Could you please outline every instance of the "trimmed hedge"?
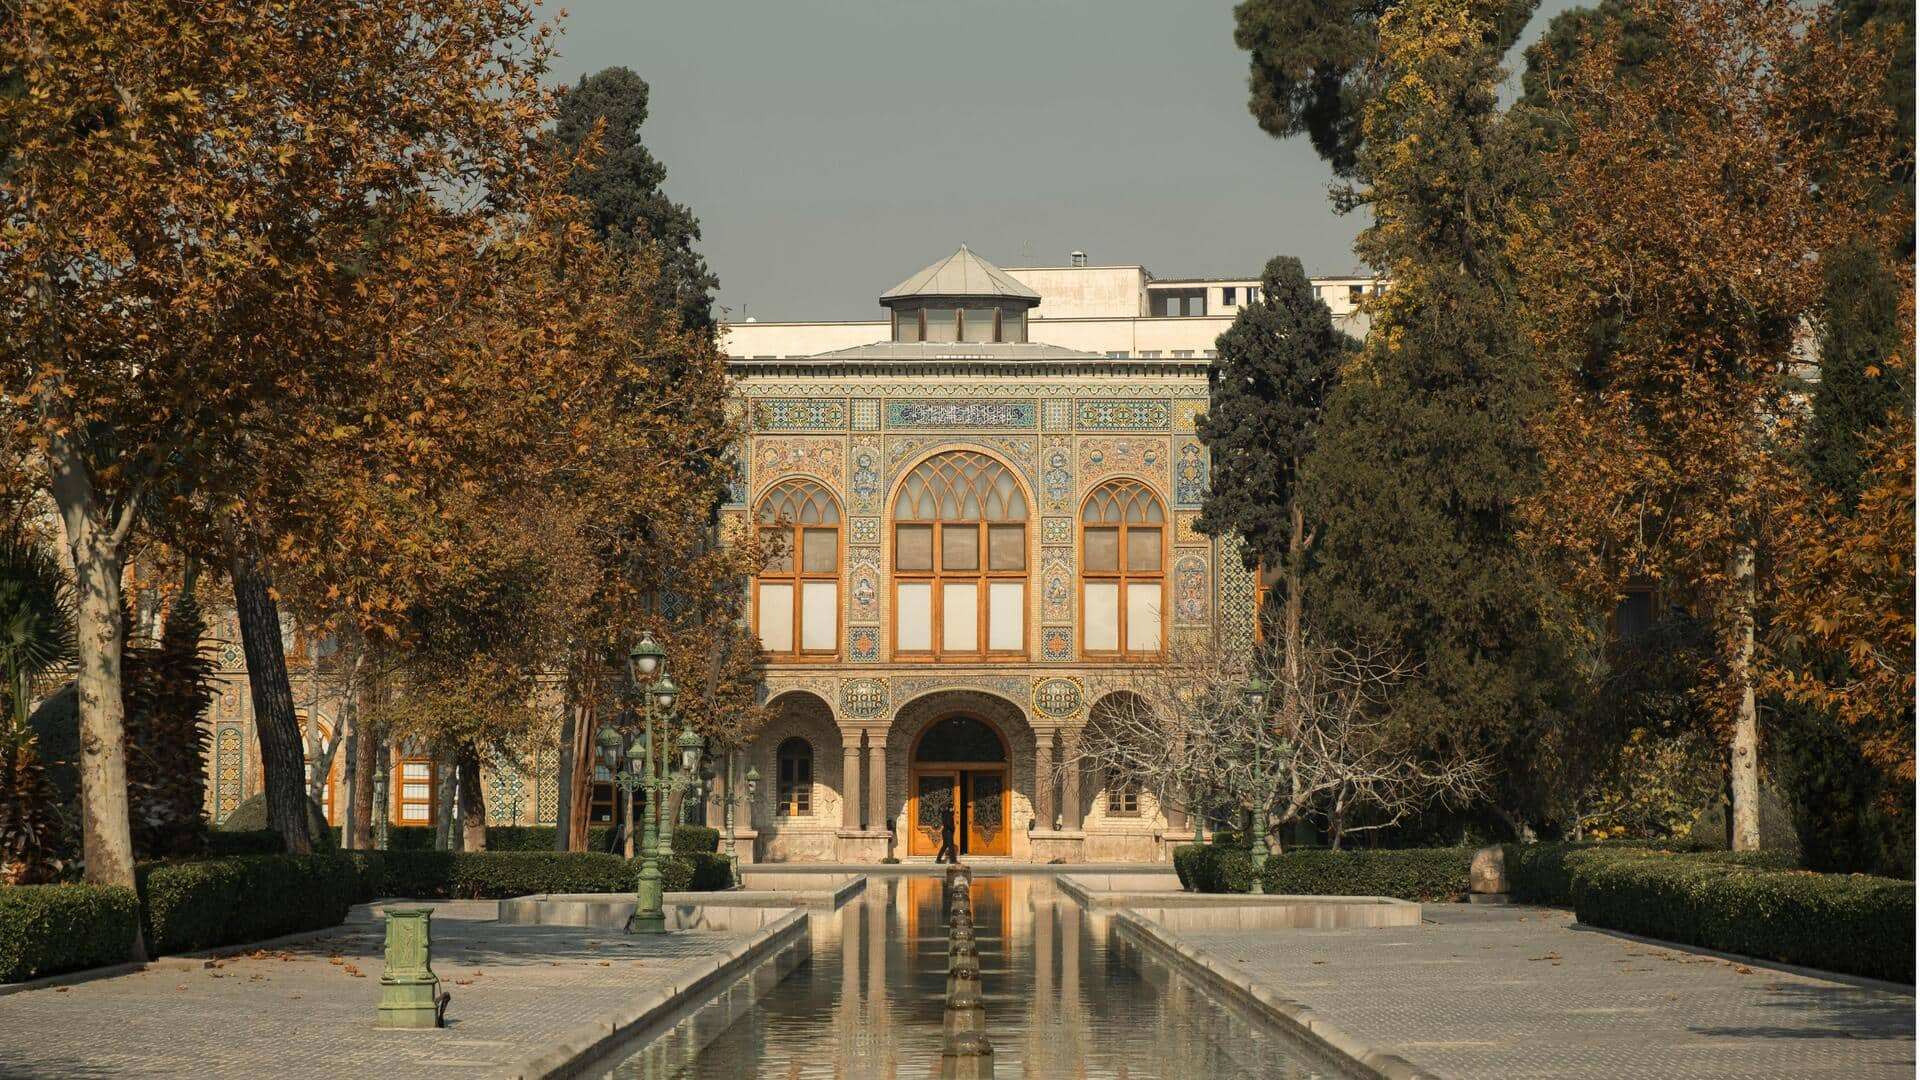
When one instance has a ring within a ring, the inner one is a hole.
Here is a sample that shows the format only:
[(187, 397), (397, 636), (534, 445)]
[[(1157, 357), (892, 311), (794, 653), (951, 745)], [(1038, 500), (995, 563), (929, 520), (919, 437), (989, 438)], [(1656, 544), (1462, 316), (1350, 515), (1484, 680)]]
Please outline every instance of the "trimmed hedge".
[(718, 829), (706, 826), (694, 825), (677, 825), (674, 831), (671, 843), (671, 850), (677, 854), (716, 853), (719, 849), (721, 834)]
[(121, 887), (73, 884), (0, 887), (0, 983), (16, 982), (56, 973), (124, 962), (130, 958), (139, 923), (139, 902), (135, 891)]
[(1465, 847), (1446, 848), (1368, 849), (1334, 851), (1323, 849), (1295, 849), (1268, 857), (1263, 870), (1262, 885), (1265, 893), (1277, 895), (1354, 895), (1383, 896), (1415, 901), (1450, 902), (1463, 898), (1469, 891), (1469, 869), (1473, 849)]
[[(1246, 892), (1251, 891), (1252, 875), (1250, 855), (1246, 850), (1219, 844), (1189, 845), (1175, 849), (1176, 872), (1181, 874), (1183, 885), (1192, 891), (1213, 893)], [(1183, 851), (1186, 870), (1181, 873)]]
[[(500, 899), (540, 893), (617, 893), (633, 891), (643, 862), (601, 852), (490, 852), (389, 851), (353, 853), (366, 869), (363, 897), (385, 896), (424, 899)], [(670, 856), (660, 863), (665, 891), (718, 891), (730, 887), (729, 865), (723, 857), (700, 852)]]
[(1580, 922), (1758, 958), (1911, 983), (1915, 974), (1915, 890), (1913, 882), (1875, 877), (1774, 870), (1753, 866), (1742, 860), (1660, 852), (1586, 851), (1568, 855), (1573, 907)]
[(284, 838), (276, 831), (264, 829), (245, 831), (210, 830), (203, 835), (203, 850), (206, 857), (219, 858), (246, 855), (269, 854), (280, 854), (285, 852)]
[(365, 887), (359, 865), (351, 856), (335, 853), (307, 855), (255, 855), (174, 863), (146, 864), (136, 868), (142, 920), (150, 950), (156, 955), (194, 951), (222, 945), (250, 942), (295, 932), (340, 924)]
[[(1586, 842), (1502, 844), (1504, 862), (1511, 898), (1517, 902), (1567, 907), (1572, 906), (1572, 868), (1568, 861), (1570, 855), (1579, 852), (1644, 854), (1664, 850), (1635, 841), (1614, 841), (1606, 843)], [(1797, 869), (1797, 861), (1792, 851), (1783, 849), (1740, 852), (1720, 851), (1693, 852), (1686, 856), (1689, 860), (1704, 864), (1735, 865), (1774, 870)]]

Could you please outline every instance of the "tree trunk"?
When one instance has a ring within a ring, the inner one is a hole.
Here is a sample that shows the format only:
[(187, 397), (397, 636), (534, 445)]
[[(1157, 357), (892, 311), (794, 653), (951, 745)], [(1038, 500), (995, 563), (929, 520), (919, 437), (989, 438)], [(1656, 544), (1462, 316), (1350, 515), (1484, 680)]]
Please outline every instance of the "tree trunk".
[(367, 850), (373, 847), (373, 832), (378, 815), (387, 813), (386, 807), (375, 805), (374, 776), (384, 752), (383, 742), (366, 725), (356, 721), (357, 752), (353, 755), (351, 767), (351, 783), (354, 794), (353, 837), (352, 844), (356, 849)]
[(557, 768), (557, 798), (556, 827), (554, 831), (553, 848), (559, 851), (570, 850), (573, 795), (573, 780), (575, 769), (575, 731), (577, 724), (577, 712), (572, 699), (570, 680), (568, 694), (563, 706), (563, 721), (555, 748)]
[(357, 763), (360, 740), (353, 711), (347, 708), (342, 713), (337, 739), (341, 748), (343, 779), (338, 801), (337, 811), (341, 823), (340, 848), (349, 850), (357, 848), (358, 820), (364, 815), (363, 804), (358, 797), (357, 782)]
[(435, 767), (438, 775), (434, 849), (450, 851), (458, 849), (452, 827), (455, 817), (454, 809), (456, 804), (454, 770), (445, 764), (437, 762)]
[(571, 799), (570, 812), (564, 823), (567, 836), (567, 851), (587, 851), (594, 770), (592, 757), (595, 746), (597, 714), (590, 696), (576, 705), (578, 712), (575, 720), (571, 747), (572, 757)]
[[(1307, 543), (1305, 534), (1304, 515), (1299, 498), (1295, 497), (1290, 502), (1291, 533), (1285, 573), (1286, 585), (1282, 633), (1283, 664), (1281, 713), (1284, 733), (1291, 739), (1299, 730), (1302, 639), (1302, 601), (1301, 592)], [(1297, 476), (1300, 461), (1296, 459), (1294, 465)]]
[(270, 828), (282, 835), (288, 852), (304, 854), (312, 850), (309, 834), (301, 734), (286, 666), (279, 614), (268, 574), (242, 545), (236, 545), (233, 561), (232, 581), (260, 748), (264, 790)]
[[(122, 550), (119, 542), (98, 520), (101, 511), (85, 465), (65, 439), (54, 439), (48, 450), (56, 468), (52, 491), (60, 514), (75, 581), (76, 625), (76, 685), (80, 756), (78, 767), (82, 800), (84, 877), (90, 883), (133, 887), (135, 883), (127, 782), (123, 690)], [(143, 944), (134, 942), (134, 959), (145, 959)]]
[(1744, 544), (1734, 553), (1730, 574), (1733, 603), (1735, 646), (1729, 672), (1737, 698), (1731, 745), (1732, 850), (1758, 850), (1761, 841), (1759, 813), (1760, 787), (1758, 773), (1759, 735), (1755, 695), (1753, 663), (1755, 644), (1755, 554), (1751, 544)]
[(462, 751), (459, 761), (459, 791), (462, 825), (462, 849), (471, 852), (487, 851), (487, 812), (485, 807), (481, 765), (478, 755), (470, 751)]

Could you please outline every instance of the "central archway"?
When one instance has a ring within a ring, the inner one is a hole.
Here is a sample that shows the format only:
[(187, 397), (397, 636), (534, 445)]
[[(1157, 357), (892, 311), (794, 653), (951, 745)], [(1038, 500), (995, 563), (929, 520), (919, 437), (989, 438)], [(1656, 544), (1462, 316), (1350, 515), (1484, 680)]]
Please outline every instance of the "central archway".
[(962, 712), (944, 717), (927, 726), (915, 741), (910, 760), (908, 820), (911, 824), (908, 840), (908, 855), (936, 855), (941, 845), (943, 814), (953, 813), (956, 841), (962, 855), (1010, 856), (1012, 845), (1010, 755), (1006, 738), (990, 721)]

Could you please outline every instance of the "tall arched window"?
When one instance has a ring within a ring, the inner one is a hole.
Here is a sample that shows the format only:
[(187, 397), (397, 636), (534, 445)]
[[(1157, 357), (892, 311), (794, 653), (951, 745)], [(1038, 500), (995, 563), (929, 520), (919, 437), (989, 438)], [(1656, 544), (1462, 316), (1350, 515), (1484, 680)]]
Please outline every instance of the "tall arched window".
[(761, 501), (758, 520), (762, 540), (780, 553), (756, 579), (755, 611), (756, 631), (766, 652), (786, 658), (832, 658), (838, 653), (840, 520), (838, 505), (825, 487), (809, 479), (785, 480), (771, 489)]
[(812, 812), (813, 754), (810, 743), (803, 738), (795, 736), (782, 741), (777, 750), (777, 773), (778, 777), (776, 815), (782, 817), (809, 816)]
[(1025, 654), (1028, 503), (1011, 470), (995, 459), (974, 451), (956, 451), (935, 455), (914, 468), (902, 484), (894, 506), (894, 652), (944, 658)]
[(1082, 510), (1082, 618), (1083, 653), (1092, 656), (1148, 656), (1160, 653), (1165, 609), (1165, 513), (1159, 500), (1143, 482), (1125, 478), (1105, 483), (1090, 494)]

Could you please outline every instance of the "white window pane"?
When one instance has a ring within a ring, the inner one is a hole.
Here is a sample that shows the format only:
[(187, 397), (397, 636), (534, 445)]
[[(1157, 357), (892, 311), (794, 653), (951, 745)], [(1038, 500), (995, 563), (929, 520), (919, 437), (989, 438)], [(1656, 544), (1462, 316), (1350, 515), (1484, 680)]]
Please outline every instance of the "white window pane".
[(431, 779), (430, 767), (427, 763), (419, 762), (411, 762), (402, 764), (402, 776), (407, 779)]
[(1159, 583), (1147, 584), (1129, 584), (1127, 590), (1127, 650), (1131, 652), (1155, 652), (1160, 646), (1161, 602), (1162, 587)]
[(809, 573), (830, 573), (837, 568), (838, 540), (837, 530), (818, 528), (803, 531), (803, 569)]
[(1119, 650), (1118, 584), (1114, 582), (1089, 582), (1085, 584), (1084, 638), (1086, 650), (1096, 652), (1113, 652)]
[(403, 785), (402, 794), (403, 799), (410, 800), (427, 800), (431, 798), (431, 788), (429, 784), (423, 783), (408, 783)]
[(1110, 527), (1085, 528), (1085, 570), (1097, 572), (1112, 572), (1119, 570), (1118, 553), (1118, 529)]
[(969, 652), (978, 650), (978, 634), (977, 583), (945, 583), (943, 597), (943, 649), (947, 651)]
[(758, 627), (763, 648), (769, 652), (782, 653), (793, 651), (793, 586), (789, 584), (762, 583), (759, 589)]
[(993, 650), (1018, 650), (1023, 643), (1024, 603), (1024, 582), (991, 582), (989, 586), (989, 648)]
[(836, 648), (837, 598), (837, 582), (805, 582), (802, 587), (802, 647), (807, 650), (830, 650)]
[(403, 821), (428, 821), (428, 809), (425, 805), (410, 804), (402, 807), (401, 817)]
[(903, 651), (930, 651), (932, 647), (931, 622), (931, 584), (926, 582), (903, 582), (898, 585), (896, 596), (896, 648)]

